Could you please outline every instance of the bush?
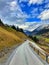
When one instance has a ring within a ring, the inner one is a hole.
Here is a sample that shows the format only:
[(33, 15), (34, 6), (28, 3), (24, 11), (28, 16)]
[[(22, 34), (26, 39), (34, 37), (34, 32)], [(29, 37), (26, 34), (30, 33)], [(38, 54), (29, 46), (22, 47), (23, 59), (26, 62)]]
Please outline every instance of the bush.
[(11, 27), (16, 30), (16, 28), (13, 24)]
[(37, 42), (40, 40), (35, 36), (34, 35), (33, 39), (36, 43)]

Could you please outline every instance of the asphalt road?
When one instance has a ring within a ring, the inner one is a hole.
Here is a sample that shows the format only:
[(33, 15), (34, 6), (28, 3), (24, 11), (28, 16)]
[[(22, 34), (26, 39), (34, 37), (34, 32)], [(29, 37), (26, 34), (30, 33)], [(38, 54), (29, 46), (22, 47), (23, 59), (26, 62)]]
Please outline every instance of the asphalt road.
[(10, 61), (8, 65), (46, 65), (48, 64), (44, 64), (38, 57), (34, 52), (29, 45), (29, 41), (28, 40), (26, 41), (16, 49), (14, 55), (13, 55), (11, 60)]

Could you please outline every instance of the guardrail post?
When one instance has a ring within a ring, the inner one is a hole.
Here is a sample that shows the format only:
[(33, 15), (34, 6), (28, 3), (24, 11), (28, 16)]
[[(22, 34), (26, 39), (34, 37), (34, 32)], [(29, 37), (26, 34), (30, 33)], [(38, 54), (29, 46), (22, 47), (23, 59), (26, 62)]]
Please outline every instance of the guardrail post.
[(35, 51), (35, 46), (34, 49)]
[(48, 55), (46, 55), (46, 62), (48, 62)]
[(38, 56), (39, 54), (39, 49), (38, 51)]

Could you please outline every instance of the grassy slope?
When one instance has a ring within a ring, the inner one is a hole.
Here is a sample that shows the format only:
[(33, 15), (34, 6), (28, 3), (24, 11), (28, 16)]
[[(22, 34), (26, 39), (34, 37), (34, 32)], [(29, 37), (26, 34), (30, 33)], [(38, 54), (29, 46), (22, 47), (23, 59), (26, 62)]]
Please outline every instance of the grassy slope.
[(27, 38), (26, 35), (25, 35), (22, 33), (13, 29), (10, 27), (4, 27), (4, 29), (5, 29), (10, 32), (11, 32), (17, 36), (22, 40), (26, 39)]
[(39, 38), (39, 43), (37, 43), (39, 46), (47, 52), (49, 53), (49, 38), (45, 37), (41, 35), (37, 36), (38, 40)]
[(5, 54), (9, 52), (9, 50), (15, 46), (16, 46), (22, 43), (24, 40), (25, 39), (27, 38), (23, 33), (16, 31), (13, 29), (9, 27), (4, 28), (0, 26), (0, 57), (1, 57)]

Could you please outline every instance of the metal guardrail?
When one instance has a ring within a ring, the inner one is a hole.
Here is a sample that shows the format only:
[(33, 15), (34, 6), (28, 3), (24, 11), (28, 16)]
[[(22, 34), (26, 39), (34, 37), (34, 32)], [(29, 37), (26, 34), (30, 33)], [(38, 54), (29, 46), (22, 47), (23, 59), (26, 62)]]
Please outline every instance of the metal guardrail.
[(48, 56), (49, 58), (49, 53), (48, 53), (42, 49), (37, 45), (34, 43), (34, 44), (30, 42), (29, 45), (35, 50), (37, 50), (37, 54), (40, 55), (40, 54), (44, 55), (46, 62), (49, 63), (48, 60), (49, 60)]

